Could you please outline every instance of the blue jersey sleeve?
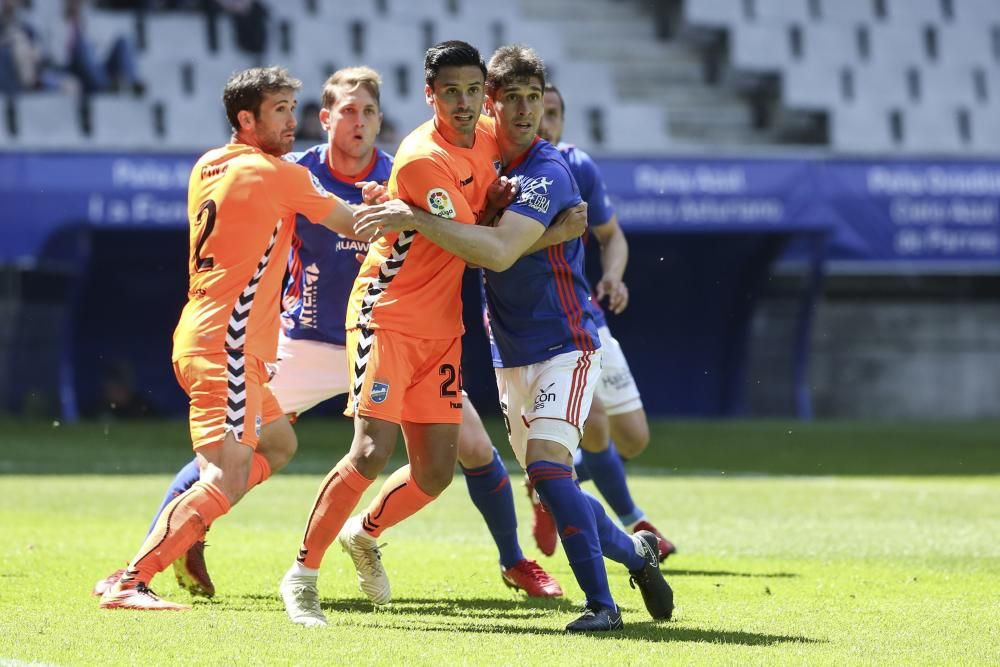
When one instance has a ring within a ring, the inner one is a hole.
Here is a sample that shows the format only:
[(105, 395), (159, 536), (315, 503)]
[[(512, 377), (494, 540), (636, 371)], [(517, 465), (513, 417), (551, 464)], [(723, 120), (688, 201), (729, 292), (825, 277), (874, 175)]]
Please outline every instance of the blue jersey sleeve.
[(588, 225), (593, 227), (608, 223), (614, 215), (614, 209), (607, 192), (603, 178), (598, 167), (591, 157), (582, 151), (577, 151), (580, 159), (574, 164), (578, 167), (574, 170), (583, 200), (588, 203)]
[(561, 211), (580, 202), (581, 198), (575, 182), (565, 165), (551, 160), (538, 160), (524, 166), (524, 170), (517, 174), (517, 194), (515, 200), (507, 209), (536, 220), (547, 228)]

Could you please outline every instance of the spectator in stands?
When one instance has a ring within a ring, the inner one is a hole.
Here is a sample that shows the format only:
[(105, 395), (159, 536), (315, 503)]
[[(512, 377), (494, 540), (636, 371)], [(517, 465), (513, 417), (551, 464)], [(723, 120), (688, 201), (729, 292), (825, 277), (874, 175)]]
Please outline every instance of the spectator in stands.
[[(268, 34), (267, 30), (269, 14), (266, 5), (258, 0), (209, 0), (208, 5), (210, 20), (215, 20), (217, 14), (221, 12), (229, 16), (232, 20), (235, 37), (236, 45), (242, 52), (255, 56), (262, 56), (266, 51)], [(325, 134), (316, 139), (325, 140)]]
[(73, 76), (55, 66), (43, 48), (43, 42), (37, 30), (21, 14), (22, 0), (0, 0), (0, 93), (13, 94), (37, 90), (59, 90), (65, 92), (76, 92), (80, 87)]
[(318, 142), (326, 141), (327, 135), (319, 118), (320, 106), (316, 101), (311, 101), (304, 104), (299, 115), (300, 121), (297, 133), (297, 140), (310, 147)]
[(87, 26), (90, 0), (64, 0), (62, 19), (48, 27), (48, 52), (54, 64), (77, 78), (86, 93), (129, 91), (139, 93), (143, 88), (139, 78), (134, 44), (128, 35), (115, 35), (106, 40), (98, 40), (88, 32)]
[(38, 87), (42, 56), (39, 46), (37, 32), (20, 16), (21, 0), (0, 0), (0, 92), (10, 94), (33, 89)]

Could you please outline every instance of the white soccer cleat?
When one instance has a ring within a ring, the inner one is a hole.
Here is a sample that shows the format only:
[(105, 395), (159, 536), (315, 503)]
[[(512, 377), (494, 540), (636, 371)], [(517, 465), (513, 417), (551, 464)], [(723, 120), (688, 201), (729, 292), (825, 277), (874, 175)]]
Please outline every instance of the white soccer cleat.
[(355, 566), (361, 591), (376, 605), (385, 605), (391, 601), (391, 590), (389, 580), (381, 561), (380, 546), (375, 539), (362, 531), (360, 517), (352, 517), (344, 526), (338, 536), (338, 541), (345, 552), (349, 554)]
[(308, 627), (322, 627), (328, 624), (320, 606), (320, 598), (317, 585), (317, 576), (299, 575), (289, 570), (279, 583), (279, 590), (283, 599), (286, 611), (293, 623)]

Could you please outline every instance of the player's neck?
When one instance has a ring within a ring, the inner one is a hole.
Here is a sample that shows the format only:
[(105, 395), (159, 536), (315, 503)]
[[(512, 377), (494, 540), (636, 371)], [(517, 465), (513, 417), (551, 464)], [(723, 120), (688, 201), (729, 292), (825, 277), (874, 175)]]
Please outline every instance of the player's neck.
[(335, 176), (353, 177), (370, 171), (375, 155), (375, 149), (374, 147), (367, 153), (359, 158), (340, 151), (336, 150), (331, 146), (328, 152), (327, 164)]
[(500, 151), (502, 163), (505, 167), (509, 167), (513, 163), (520, 162), (531, 149), (538, 140), (538, 136), (526, 145), (513, 143), (505, 140), (502, 134), (498, 133), (498, 144)]
[(448, 143), (455, 146), (463, 148), (473, 148), (475, 143), (475, 128), (470, 134), (464, 134), (455, 130), (446, 123), (439, 122), (435, 116), (434, 122), (435, 128)]

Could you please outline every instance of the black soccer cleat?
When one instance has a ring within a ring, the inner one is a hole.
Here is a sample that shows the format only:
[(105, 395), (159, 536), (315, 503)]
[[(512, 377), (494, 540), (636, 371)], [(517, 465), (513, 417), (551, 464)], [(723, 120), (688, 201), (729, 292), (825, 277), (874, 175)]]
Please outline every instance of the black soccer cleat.
[(613, 610), (588, 603), (582, 615), (567, 625), (565, 629), (570, 633), (583, 633), (608, 632), (623, 629), (623, 624), (620, 612), (617, 608)]
[(636, 533), (635, 537), (641, 540), (643, 544), (645, 562), (642, 568), (637, 570), (630, 570), (630, 585), (634, 588), (638, 587), (640, 591), (647, 610), (653, 619), (670, 619), (674, 608), (673, 601), (673, 592), (659, 569), (659, 551), (657, 538), (653, 533), (644, 530)]

